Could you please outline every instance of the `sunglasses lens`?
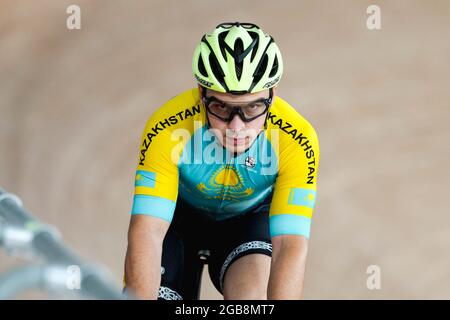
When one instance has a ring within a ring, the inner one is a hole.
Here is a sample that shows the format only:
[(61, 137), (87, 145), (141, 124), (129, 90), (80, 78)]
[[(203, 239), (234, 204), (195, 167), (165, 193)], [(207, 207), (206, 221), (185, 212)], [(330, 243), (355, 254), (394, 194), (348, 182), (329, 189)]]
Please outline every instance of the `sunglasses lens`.
[(265, 113), (266, 107), (266, 105), (262, 102), (257, 102), (259, 103), (254, 103), (250, 105), (244, 106), (241, 108), (242, 112), (246, 119), (250, 119), (254, 117), (256, 117)]
[(259, 27), (254, 24), (250, 23), (221, 23), (223, 24), (219, 24), (216, 28), (218, 28), (220, 27), (228, 29), (234, 26), (240, 25), (241, 26), (246, 29), (258, 28), (259, 30)]
[(247, 23), (243, 23), (240, 25), (247, 29), (256, 28), (254, 27), (258, 28), (255, 24)]
[(219, 24), (216, 28), (222, 27), (223, 28), (229, 29), (230, 28), (235, 24), (231, 23), (221, 23), (223, 24)]
[(267, 108), (266, 104), (263, 102), (257, 102), (242, 106), (236, 107), (226, 105), (220, 102), (215, 101), (211, 101), (208, 106), (209, 112), (213, 114), (222, 119), (230, 119), (233, 113), (240, 114), (244, 121), (248, 121), (261, 115), (265, 113)]
[(230, 115), (232, 111), (232, 108), (230, 108), (227, 106), (221, 103), (216, 101), (212, 101), (209, 105), (209, 108), (210, 112), (222, 118), (228, 118)]

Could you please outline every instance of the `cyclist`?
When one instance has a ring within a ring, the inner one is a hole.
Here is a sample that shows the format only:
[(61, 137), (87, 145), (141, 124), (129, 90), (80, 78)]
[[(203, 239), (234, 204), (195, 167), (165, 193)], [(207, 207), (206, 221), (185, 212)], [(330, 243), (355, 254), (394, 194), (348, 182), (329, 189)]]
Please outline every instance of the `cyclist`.
[(124, 281), (137, 297), (147, 299), (198, 299), (202, 267), (205, 258), (213, 284), (226, 299), (302, 299), (303, 283), (312, 213), (315, 204), (319, 149), (317, 136), (313, 127), (293, 107), (275, 94), (283, 71), (283, 60), (279, 49), (273, 38), (254, 24), (237, 22), (219, 24), (212, 33), (205, 34), (196, 48), (193, 59), (193, 73), (199, 86), (184, 92), (168, 101), (149, 118), (142, 136), (135, 182), (135, 192), (129, 229)]

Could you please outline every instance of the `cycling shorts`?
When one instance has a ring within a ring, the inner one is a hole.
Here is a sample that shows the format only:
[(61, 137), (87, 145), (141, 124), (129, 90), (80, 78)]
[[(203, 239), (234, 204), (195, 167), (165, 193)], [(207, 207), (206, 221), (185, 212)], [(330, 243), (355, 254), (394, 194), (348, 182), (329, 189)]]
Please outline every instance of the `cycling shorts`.
[(271, 256), (272, 250), (271, 239), (269, 229), (269, 210), (272, 193), (256, 208), (244, 214), (220, 221), (213, 220), (198, 209), (180, 200), (177, 201), (173, 220), (164, 239), (162, 255), (161, 284), (158, 295), (159, 300), (197, 300), (201, 283), (202, 272), (204, 264), (208, 264), (209, 276), (216, 289), (223, 294), (223, 282), (227, 271), (233, 262), (246, 255), (258, 253)]

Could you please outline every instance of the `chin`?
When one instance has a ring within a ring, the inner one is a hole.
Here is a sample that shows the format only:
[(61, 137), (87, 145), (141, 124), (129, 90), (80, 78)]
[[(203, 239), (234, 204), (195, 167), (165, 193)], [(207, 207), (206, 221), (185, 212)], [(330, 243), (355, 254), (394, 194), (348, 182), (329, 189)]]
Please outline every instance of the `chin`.
[(234, 146), (230, 148), (227, 148), (230, 152), (239, 154), (244, 152), (246, 149), (246, 147), (245, 146), (241, 147), (234, 147)]

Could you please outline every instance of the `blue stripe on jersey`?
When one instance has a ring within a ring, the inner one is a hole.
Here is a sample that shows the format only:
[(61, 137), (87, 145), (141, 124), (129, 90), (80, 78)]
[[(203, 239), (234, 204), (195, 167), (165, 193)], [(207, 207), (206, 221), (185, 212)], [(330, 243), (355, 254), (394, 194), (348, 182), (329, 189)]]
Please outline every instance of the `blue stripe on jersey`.
[(287, 234), (296, 235), (302, 235), (309, 239), (310, 233), (311, 219), (306, 217), (297, 215), (289, 214), (278, 214), (270, 217), (270, 233), (271, 237), (282, 235), (289, 235)]
[(154, 196), (146, 195), (135, 195), (134, 198), (131, 214), (143, 214), (152, 216), (160, 218), (165, 220), (170, 223), (172, 220), (176, 204), (176, 203), (170, 200), (163, 198)]

